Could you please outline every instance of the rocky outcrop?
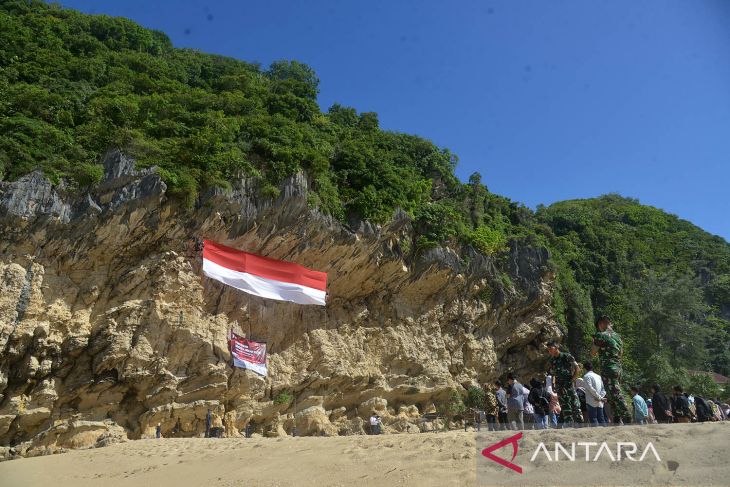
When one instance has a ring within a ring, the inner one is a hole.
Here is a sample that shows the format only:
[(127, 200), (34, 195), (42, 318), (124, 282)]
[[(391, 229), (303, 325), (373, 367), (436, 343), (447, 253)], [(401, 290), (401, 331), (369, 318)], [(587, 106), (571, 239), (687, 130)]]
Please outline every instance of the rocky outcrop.
[[(317, 435), (362, 434), (371, 411), (378, 410), (386, 432), (418, 431), (418, 416), (446, 401), (451, 390), (492, 380), (510, 370), (527, 377), (544, 363), (541, 344), (560, 335), (549, 308), (552, 279), (546, 250), (515, 245), (499, 260), (468, 249), (438, 248), (416, 254), (407, 251), (412, 236), (409, 217), (400, 211), (385, 228), (363, 223), (353, 230), (307, 207), (307, 180), (300, 174), (284, 182), (278, 199), (262, 197), (254, 179), (236, 180), (231, 191), (209, 190), (192, 209), (183, 208), (166, 196), (166, 187), (153, 169), (135, 171), (134, 162), (115, 150), (104, 157), (104, 180), (86, 195), (68, 194), (36, 172), (0, 188), (0, 443), (17, 454), (37, 454), (152, 435), (158, 422), (164, 435), (200, 436), (209, 408), (230, 435), (238, 435), (249, 424), (256, 433), (272, 436), (293, 433)], [(255, 298), (203, 278), (195, 238), (209, 238), (231, 246), (327, 271), (329, 279), (327, 307), (304, 306)], [(231, 367), (225, 339), (230, 328), (267, 342), (269, 353), (269, 378)]]

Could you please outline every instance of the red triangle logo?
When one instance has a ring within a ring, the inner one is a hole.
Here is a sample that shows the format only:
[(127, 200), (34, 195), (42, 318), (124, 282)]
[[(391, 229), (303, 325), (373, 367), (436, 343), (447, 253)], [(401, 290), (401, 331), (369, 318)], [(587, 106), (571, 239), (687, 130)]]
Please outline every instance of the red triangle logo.
[[(512, 462), (516, 456), (519, 448), (518, 441), (523, 437), (523, 433), (521, 432), (513, 436), (509, 437), (482, 450), (482, 455), (491, 460), (497, 463), (513, 470), (521, 474), (523, 473), (522, 468)], [(505, 460), (505, 459), (495, 456), (492, 452), (501, 448), (511, 443), (513, 447), (513, 453), (510, 461)]]

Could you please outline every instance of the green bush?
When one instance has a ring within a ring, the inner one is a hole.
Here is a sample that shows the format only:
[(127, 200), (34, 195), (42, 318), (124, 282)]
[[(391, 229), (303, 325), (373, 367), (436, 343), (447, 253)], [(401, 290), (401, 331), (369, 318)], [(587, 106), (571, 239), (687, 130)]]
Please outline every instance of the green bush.
[(467, 238), (469, 243), (477, 250), (486, 255), (490, 255), (507, 250), (507, 236), (500, 230), (482, 225), (469, 233)]
[(274, 404), (279, 405), (287, 405), (293, 402), (294, 398), (292, 392), (288, 390), (285, 390), (278, 393), (273, 399)]
[(464, 402), (465, 406), (469, 408), (482, 409), (484, 405), (486, 396), (484, 391), (481, 387), (471, 386), (467, 391), (467, 396)]
[(462, 414), (465, 410), (465, 406), (461, 396), (457, 391), (452, 389), (449, 394), (449, 398), (439, 406), (439, 412), (443, 414), (449, 421)]

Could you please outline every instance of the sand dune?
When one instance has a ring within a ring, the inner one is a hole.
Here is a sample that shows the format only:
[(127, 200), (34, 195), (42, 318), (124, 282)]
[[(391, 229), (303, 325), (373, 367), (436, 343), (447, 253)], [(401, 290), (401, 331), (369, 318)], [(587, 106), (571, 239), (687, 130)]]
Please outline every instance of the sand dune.
[[(227, 439), (168, 439), (131, 441), (99, 449), (80, 450), (58, 455), (21, 459), (0, 463), (0, 484), (4, 487), (158, 486), (162, 487), (199, 486), (382, 486), (405, 485), (431, 486), (458, 485), (487, 485), (490, 480), (476, 474), (478, 462), (488, 462), (479, 452), (488, 443), (512, 436), (512, 432), (500, 432), (477, 437), (474, 433), (456, 432), (370, 436)], [(526, 449), (542, 441), (608, 441), (615, 438), (634, 439), (658, 438), (659, 449), (664, 458), (653, 467), (654, 475), (649, 481), (690, 485), (730, 485), (730, 423), (712, 424), (654, 426), (550, 431), (526, 431), (522, 444)], [(544, 483), (555, 477), (563, 484), (582, 485), (581, 470), (587, 466), (543, 462), (532, 466)], [(629, 464), (614, 469), (605, 485), (636, 485), (641, 479)], [(673, 460), (681, 462), (681, 471), (670, 472)], [(517, 486), (523, 477), (514, 477)]]

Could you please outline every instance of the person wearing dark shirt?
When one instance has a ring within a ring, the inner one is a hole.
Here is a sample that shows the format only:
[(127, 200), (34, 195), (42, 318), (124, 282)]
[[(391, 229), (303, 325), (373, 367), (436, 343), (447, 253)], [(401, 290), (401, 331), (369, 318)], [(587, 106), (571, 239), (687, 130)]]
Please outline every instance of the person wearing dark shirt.
[(534, 407), (534, 416), (537, 429), (547, 429), (548, 423), (548, 415), (550, 396), (544, 388), (541, 382), (534, 377), (530, 382), (531, 387), (528, 397), (528, 402)]
[(671, 423), (673, 418), (672, 413), (672, 406), (667, 396), (662, 393), (658, 384), (654, 384), (651, 388), (652, 392), (652, 398), (651, 398), (654, 416), (658, 423)]
[(691, 420), (691, 415), (688, 398), (684, 396), (682, 387), (677, 384), (674, 388), (674, 399), (672, 405), (672, 413), (677, 423), (689, 423)]

